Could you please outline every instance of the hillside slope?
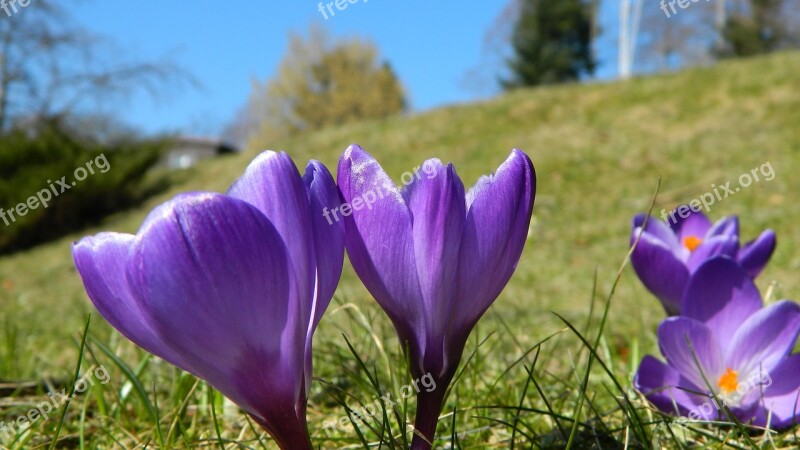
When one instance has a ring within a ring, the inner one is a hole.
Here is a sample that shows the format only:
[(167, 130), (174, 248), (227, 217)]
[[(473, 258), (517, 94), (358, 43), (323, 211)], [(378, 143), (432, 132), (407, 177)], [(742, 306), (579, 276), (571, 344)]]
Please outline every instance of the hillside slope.
[[(512, 147), (524, 149), (533, 158), (539, 178), (532, 235), (514, 279), (482, 326), (495, 329), (494, 319), (502, 318), (524, 344), (561, 325), (545, 311), (554, 310), (576, 321), (586, 316), (595, 268), (601, 293), (606, 293), (627, 250), (631, 216), (647, 208), (661, 176), (661, 190), (656, 206), (658, 211), (692, 199), (767, 163), (776, 173), (771, 181), (763, 180), (712, 206), (711, 217), (740, 213), (744, 237), (750, 238), (766, 227), (776, 229), (780, 243), (772, 264), (759, 279), (763, 290), (775, 279), (774, 295), (800, 298), (800, 245), (800, 207), (796, 203), (800, 184), (800, 53), (787, 53), (752, 60), (727, 62), (714, 67), (621, 82), (522, 90), (482, 103), (452, 106), (417, 115), (330, 129), (276, 143), (273, 148), (286, 150), (300, 166), (313, 156), (334, 170), (338, 155), (352, 142), (360, 143), (396, 177), (432, 156), (454, 163), (468, 187), (482, 174), (491, 172), (503, 161)], [(134, 232), (152, 207), (182, 190), (224, 190), (241, 172), (256, 153), (252, 152), (208, 162), (179, 177), (184, 180), (139, 209), (109, 218), (102, 226), (23, 253), (0, 259), (0, 317), (19, 332), (14, 347), (28, 356), (6, 367), (10, 378), (71, 370), (74, 355), (70, 341), (92, 309), (71, 263), (70, 242), (82, 235), (104, 230)], [(642, 338), (644, 350), (653, 350), (653, 326), (662, 316), (658, 302), (648, 295), (628, 268), (612, 306), (609, 333), (626, 341), (632, 336)], [(370, 299), (348, 268), (335, 302), (364, 302)], [(339, 333), (323, 321), (321, 333)], [(97, 316), (93, 329), (107, 333)], [(7, 359), (12, 349), (1, 349)]]

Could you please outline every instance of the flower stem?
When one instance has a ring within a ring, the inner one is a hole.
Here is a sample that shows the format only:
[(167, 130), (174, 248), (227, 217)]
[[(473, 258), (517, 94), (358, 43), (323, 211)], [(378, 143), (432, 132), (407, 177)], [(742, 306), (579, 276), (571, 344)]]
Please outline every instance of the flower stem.
[(430, 450), (434, 441), (436, 429), (443, 402), (447, 388), (447, 384), (445, 384), (430, 392), (423, 390), (417, 395), (417, 409), (414, 427), (415, 431), (410, 450)]
[(287, 420), (280, 426), (273, 427), (261, 421), (254, 416), (251, 416), (275, 441), (280, 449), (285, 450), (314, 450), (308, 431), (305, 416), (302, 416), (302, 420)]

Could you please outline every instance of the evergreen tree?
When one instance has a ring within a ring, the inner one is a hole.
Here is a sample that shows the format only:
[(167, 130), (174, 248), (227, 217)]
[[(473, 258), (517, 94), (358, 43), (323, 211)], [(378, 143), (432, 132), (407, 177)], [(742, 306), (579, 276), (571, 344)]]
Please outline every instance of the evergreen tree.
[(796, 47), (800, 42), (800, 37), (796, 31), (798, 25), (797, 18), (790, 13), (797, 6), (790, 3), (797, 0), (747, 0), (745, 7), (731, 15), (722, 31), (724, 44), (720, 57), (732, 57), (749, 56), (767, 53), (789, 47)]
[(517, 87), (566, 82), (578, 80), (584, 75), (593, 73), (596, 65), (592, 49), (593, 27), (593, 4), (591, 0), (519, 0), (519, 13), (512, 35), (511, 42), (514, 54), (507, 64), (512, 74), (510, 79), (500, 80), (504, 89), (512, 89)]

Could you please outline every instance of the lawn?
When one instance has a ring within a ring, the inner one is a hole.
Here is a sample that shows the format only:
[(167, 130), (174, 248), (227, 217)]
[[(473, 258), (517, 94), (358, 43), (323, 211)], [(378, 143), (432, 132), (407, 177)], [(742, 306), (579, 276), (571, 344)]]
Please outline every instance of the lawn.
[[(625, 81), (521, 90), (480, 103), (457, 105), (420, 114), (329, 129), (270, 144), (271, 149), (287, 151), (299, 165), (318, 158), (334, 172), (339, 155), (351, 143), (361, 144), (396, 178), (432, 156), (453, 163), (467, 186), (498, 167), (514, 146), (524, 150), (533, 158), (539, 181), (530, 236), (514, 277), (472, 335), (438, 428), (442, 448), (562, 448), (576, 423), (572, 448), (676, 448), (696, 446), (747, 448), (795, 447), (796, 433), (739, 435), (732, 427), (694, 426), (689, 431), (661, 425), (664, 420), (631, 388), (631, 378), (643, 354), (658, 354), (654, 329), (664, 316), (660, 303), (643, 288), (630, 267), (625, 267), (632, 215), (648, 210), (660, 182), (654, 209), (658, 214), (729, 183), (741, 190), (715, 201), (708, 214), (714, 219), (733, 214), (740, 215), (743, 237), (749, 240), (768, 227), (778, 234), (778, 249), (757, 283), (768, 302), (784, 298), (800, 299), (800, 206), (796, 205), (800, 176), (800, 53), (784, 53), (762, 58), (725, 62), (712, 67)], [(112, 330), (92, 308), (71, 261), (70, 243), (82, 236), (105, 230), (135, 232), (150, 209), (177, 193), (190, 190), (224, 191), (259, 151), (253, 148), (243, 154), (217, 159), (175, 176), (170, 189), (135, 210), (113, 216), (96, 228), (0, 260), (0, 419), (7, 424), (48, 398), (47, 393), (69, 387), (81, 354), (83, 375), (94, 384), (70, 402), (58, 433), (62, 409), (7, 438), (0, 427), (0, 442), (11, 448), (46, 448), (57, 433), (60, 448), (192, 448), (196, 447), (275, 448), (238, 410), (198, 380), (147, 354)], [(413, 418), (414, 399), (403, 400), (354, 428), (333, 423), (388, 392), (396, 400), (402, 387), (410, 381), (393, 328), (346, 263), (340, 286), (315, 338), (314, 376), (309, 407), (309, 425), (313, 443), (321, 448), (359, 447), (383, 441), (385, 448), (404, 448), (411, 435), (406, 423)], [(743, 174), (760, 177), (746, 188), (739, 183)], [(88, 314), (92, 314), (89, 335), (80, 351)], [(577, 331), (591, 341), (591, 350), (580, 341)]]

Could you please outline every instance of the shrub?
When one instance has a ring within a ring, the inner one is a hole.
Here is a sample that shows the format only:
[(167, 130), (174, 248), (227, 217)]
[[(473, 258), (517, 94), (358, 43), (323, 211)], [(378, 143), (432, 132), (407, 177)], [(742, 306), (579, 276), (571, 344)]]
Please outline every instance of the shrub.
[[(0, 224), (0, 254), (21, 250), (58, 237), (96, 222), (110, 213), (131, 207), (163, 188), (165, 179), (157, 177), (148, 177), (149, 170), (158, 162), (168, 143), (166, 139), (137, 140), (129, 139), (111, 144), (102, 144), (77, 137), (55, 123), (50, 123), (32, 132), (28, 130), (14, 130), (0, 137)], [(17, 211), (19, 204), (26, 204)]]

